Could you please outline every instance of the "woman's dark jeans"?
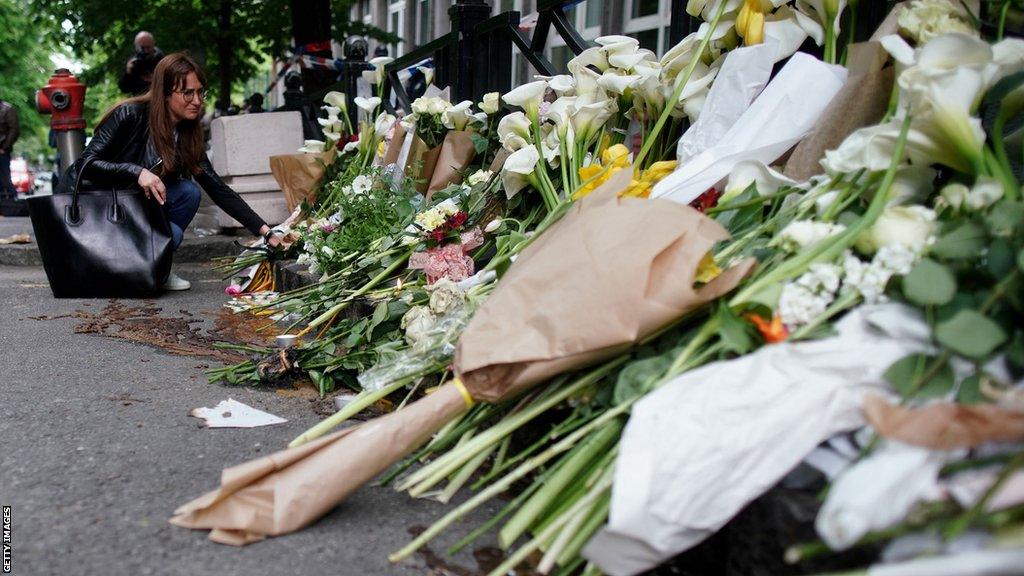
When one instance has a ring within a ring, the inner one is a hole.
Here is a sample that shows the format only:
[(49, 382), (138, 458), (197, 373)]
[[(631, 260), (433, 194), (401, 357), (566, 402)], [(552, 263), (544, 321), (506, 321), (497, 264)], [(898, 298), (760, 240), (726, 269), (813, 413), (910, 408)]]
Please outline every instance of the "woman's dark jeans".
[(167, 195), (164, 206), (171, 228), (173, 243), (175, 249), (181, 244), (184, 232), (198, 211), (201, 197), (201, 191), (197, 183), (191, 180), (179, 180), (165, 183)]

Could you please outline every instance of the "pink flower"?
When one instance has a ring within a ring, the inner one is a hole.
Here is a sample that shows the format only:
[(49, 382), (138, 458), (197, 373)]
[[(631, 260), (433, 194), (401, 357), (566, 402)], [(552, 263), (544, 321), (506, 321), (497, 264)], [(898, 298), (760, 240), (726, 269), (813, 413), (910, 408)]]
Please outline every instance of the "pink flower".
[(241, 286), (236, 284), (231, 284), (225, 288), (225, 292), (227, 295), (234, 296), (241, 294), (242, 290)]

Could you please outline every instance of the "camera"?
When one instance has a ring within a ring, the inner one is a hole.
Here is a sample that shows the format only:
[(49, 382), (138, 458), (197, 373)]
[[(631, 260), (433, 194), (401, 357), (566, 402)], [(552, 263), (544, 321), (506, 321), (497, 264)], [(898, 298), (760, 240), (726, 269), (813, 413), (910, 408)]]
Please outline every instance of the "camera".
[(159, 59), (160, 54), (159, 52), (149, 53), (143, 50), (136, 50), (134, 57), (135, 62), (133, 72), (140, 75), (144, 75), (152, 73)]

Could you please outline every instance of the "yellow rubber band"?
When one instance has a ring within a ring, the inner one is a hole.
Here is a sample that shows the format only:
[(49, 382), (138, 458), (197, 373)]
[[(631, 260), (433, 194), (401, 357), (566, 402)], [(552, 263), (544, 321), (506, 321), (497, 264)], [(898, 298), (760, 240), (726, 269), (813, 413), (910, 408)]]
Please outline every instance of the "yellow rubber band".
[(472, 407), (475, 403), (474, 399), (466, 387), (459, 378), (452, 379), (452, 381), (455, 386), (458, 390), (462, 396), (466, 404), (467, 408)]

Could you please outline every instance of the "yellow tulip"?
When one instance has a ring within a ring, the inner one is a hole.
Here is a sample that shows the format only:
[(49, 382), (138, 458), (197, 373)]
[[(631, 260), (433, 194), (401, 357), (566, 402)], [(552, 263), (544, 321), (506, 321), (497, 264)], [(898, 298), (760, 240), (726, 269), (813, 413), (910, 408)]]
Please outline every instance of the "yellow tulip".
[(722, 269), (717, 265), (711, 252), (707, 252), (699, 263), (695, 279), (695, 281), (704, 284), (710, 282), (722, 273)]

